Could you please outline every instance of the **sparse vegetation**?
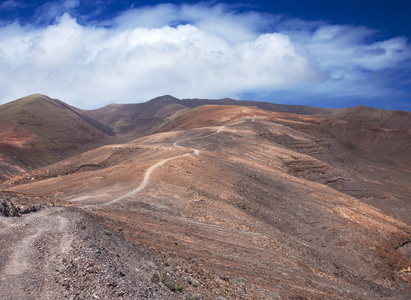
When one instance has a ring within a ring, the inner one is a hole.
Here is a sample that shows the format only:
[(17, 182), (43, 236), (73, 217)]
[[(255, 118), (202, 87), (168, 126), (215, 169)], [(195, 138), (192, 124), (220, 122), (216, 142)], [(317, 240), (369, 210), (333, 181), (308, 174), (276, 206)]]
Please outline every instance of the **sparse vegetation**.
[(163, 283), (167, 288), (173, 292), (178, 293), (182, 292), (183, 290), (183, 286), (174, 280), (172, 276), (167, 272), (165, 271), (159, 272), (161, 273), (155, 272), (153, 273), (150, 279), (151, 282), (156, 283)]
[(183, 291), (183, 286), (175, 281), (172, 277), (172, 276), (167, 273), (167, 272), (161, 272), (160, 275), (161, 282), (168, 288), (172, 291), (178, 293)]
[(160, 274), (159, 276), (158, 272), (154, 272), (151, 277), (151, 279), (150, 277), (151, 282), (155, 283), (159, 283), (160, 281)]

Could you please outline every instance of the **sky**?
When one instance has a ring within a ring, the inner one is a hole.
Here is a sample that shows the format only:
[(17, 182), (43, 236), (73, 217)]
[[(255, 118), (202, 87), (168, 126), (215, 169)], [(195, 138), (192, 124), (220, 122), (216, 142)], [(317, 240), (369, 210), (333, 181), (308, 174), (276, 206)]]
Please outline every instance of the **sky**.
[(411, 110), (411, 26), (408, 15), (411, 10), (411, 0), (334, 0), (208, 1), (121, 1), (81, 0), (38, 1), (8, 0), (0, 2), (0, 104), (35, 93), (44, 94), (83, 109), (94, 109), (113, 103), (132, 103), (145, 102), (160, 95), (171, 95), (178, 98), (204, 98), (213, 99), (226, 98), (334, 108), (352, 107), (358, 105), (394, 110)]

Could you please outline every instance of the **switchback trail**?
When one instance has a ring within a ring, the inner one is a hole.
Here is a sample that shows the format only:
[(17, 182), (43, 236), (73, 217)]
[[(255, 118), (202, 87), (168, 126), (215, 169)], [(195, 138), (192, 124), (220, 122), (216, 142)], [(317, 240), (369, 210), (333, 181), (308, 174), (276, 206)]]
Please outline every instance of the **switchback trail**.
[[(186, 148), (177, 144), (191, 140), (201, 139), (206, 138), (210, 136), (212, 136), (219, 133), (220, 132), (225, 128), (225, 126), (221, 126), (216, 132), (203, 136), (198, 137), (194, 137), (181, 140), (177, 141), (173, 143), (173, 146), (181, 148)], [(196, 154), (198, 155), (199, 150), (195, 149), (193, 149)]]
[(150, 167), (146, 172), (143, 179), (142, 183), (135, 189), (126, 194), (103, 204), (104, 205), (108, 205), (113, 204), (120, 201), (125, 198), (129, 197), (141, 191), (146, 187), (149, 182), (150, 177), (153, 171), (157, 168), (162, 165), (167, 161), (191, 155), (192, 154), (186, 154), (182, 155), (162, 160), (159, 162)]
[[(179, 158), (191, 155), (193, 155), (188, 153), (181, 155), (161, 160), (149, 168), (146, 172), (143, 179), (142, 183), (135, 189), (130, 192), (110, 201), (103, 204), (104, 205), (110, 205), (118, 202), (124, 199), (140, 192), (147, 186), (150, 180), (150, 177), (153, 171), (168, 161)], [(206, 138), (217, 134), (223, 130), (226, 126), (221, 126), (219, 129), (212, 133), (204, 136), (196, 137), (189, 138), (177, 141), (173, 143), (173, 146), (180, 148), (186, 148), (177, 144), (190, 140), (201, 139)], [(192, 148), (195, 155), (199, 155), (200, 151), (197, 149)]]

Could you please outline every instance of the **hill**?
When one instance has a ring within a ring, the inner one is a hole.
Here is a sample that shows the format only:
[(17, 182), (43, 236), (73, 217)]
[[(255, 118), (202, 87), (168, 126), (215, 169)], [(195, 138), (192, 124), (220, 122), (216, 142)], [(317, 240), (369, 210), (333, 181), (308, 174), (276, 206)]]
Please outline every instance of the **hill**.
[[(360, 125), (368, 125), (374, 128), (374, 135), (387, 142), (389, 139), (387, 131), (383, 131), (382, 127), (398, 134), (402, 130), (402, 135), (407, 136), (407, 131), (410, 127), (411, 113), (396, 111), (386, 111), (363, 107), (340, 109), (327, 109), (304, 106), (282, 105), (270, 103), (249, 101), (239, 101), (231, 99), (210, 100), (206, 99), (178, 99), (171, 96), (161, 96), (144, 103), (134, 104), (114, 104), (94, 110), (82, 110), (71, 106), (57, 99), (51, 99), (46, 96), (36, 94), (0, 106), (0, 134), (2, 138), (0, 147), (1, 181), (30, 167), (35, 168), (44, 166), (75, 154), (95, 148), (102, 145), (117, 142), (125, 142), (160, 131), (166, 131), (173, 127), (173, 121), (177, 116), (194, 108), (204, 105), (213, 105), (258, 107), (264, 110), (315, 116), (332, 120), (341, 120), (351, 122), (353, 128)], [(361, 149), (374, 147), (374, 152), (383, 156), (387, 153), (392, 157), (398, 157), (398, 162), (410, 164), (409, 156), (403, 151), (396, 151), (400, 146), (388, 144), (381, 148), (381, 143), (374, 144), (372, 135), (362, 138), (361, 133), (357, 131), (357, 138), (363, 141), (353, 143), (359, 145)], [(72, 133), (68, 137), (67, 132)]]
[(91, 110), (83, 110), (69, 105), (57, 99), (52, 99), (43, 95), (35, 94), (0, 106), (0, 167), (0, 182), (16, 174), (26, 171), (30, 168), (35, 169), (55, 162), (65, 158), (103, 145), (121, 141), (125, 142), (158, 131), (158, 127), (166, 124), (180, 114), (192, 108), (211, 103), (222, 105), (250, 105), (259, 106), (264, 109), (311, 114), (328, 111), (323, 109), (310, 107), (280, 105), (262, 102), (244, 101), (238, 101), (230, 99), (211, 100), (188, 99), (180, 100), (171, 96), (161, 96), (144, 103), (134, 104), (112, 104), (102, 108)]
[(62, 102), (43, 95), (35, 94), (0, 106), (0, 163), (1, 167), (0, 180), (28, 169), (30, 167), (34, 169), (51, 164), (60, 160), (105, 144), (113, 143), (116, 139), (103, 131), (89, 118), (77, 112)]
[(258, 107), (264, 110), (278, 112), (291, 113), (295, 114), (308, 115), (328, 115), (332, 114), (333, 109), (328, 109), (316, 107), (297, 105), (288, 105), (265, 102), (244, 100), (236, 100), (228, 98), (211, 100), (213, 99), (183, 99), (179, 102), (187, 107), (192, 108), (205, 105), (217, 105), (240, 106), (249, 106)]
[(187, 107), (179, 103), (179, 100), (171, 96), (162, 96), (144, 103), (132, 104), (112, 104), (105, 107), (94, 110), (86, 111), (82, 111), (82, 113), (104, 125), (110, 128), (115, 135), (122, 138), (124, 140), (128, 140), (146, 135), (151, 129), (166, 121), (173, 119), (178, 114), (188, 110)]
[(29, 183), (25, 175), (13, 177), (4, 186), (10, 191), (57, 198), (77, 204), (100, 222), (126, 239), (151, 251), (158, 261), (160, 273), (169, 276), (183, 288), (183, 294), (198, 293), (205, 299), (214, 299), (218, 296), (228, 299), (321, 299), (325, 298), (342, 299), (407, 299), (411, 293), (410, 265), (411, 205), (410, 198), (411, 166), (409, 162), (411, 133), (402, 129), (390, 129), (352, 121), (336, 120), (285, 113), (266, 111), (256, 107), (207, 105), (189, 110), (155, 128), (152, 134), (124, 143), (100, 147), (33, 172), (34, 181)]
[(353, 108), (346, 108), (338, 110), (332, 110), (328, 115), (328, 117), (332, 117), (334, 119), (344, 120), (383, 128), (394, 129), (411, 129), (411, 113), (403, 111), (390, 111), (362, 106), (358, 106)]
[(179, 114), (193, 108), (205, 105), (246, 106), (258, 107), (265, 110), (310, 115), (318, 114), (327, 115), (332, 114), (332, 110), (307, 106), (283, 105), (264, 102), (250, 101), (240, 101), (227, 98), (214, 100), (206, 99), (178, 99), (169, 95), (164, 95), (143, 103), (131, 104), (111, 104), (102, 108), (87, 111), (79, 110), (83, 114), (95, 120), (109, 128), (117, 136), (127, 139), (140, 137), (148, 134), (154, 132), (157, 127), (164, 124), (173, 119)]

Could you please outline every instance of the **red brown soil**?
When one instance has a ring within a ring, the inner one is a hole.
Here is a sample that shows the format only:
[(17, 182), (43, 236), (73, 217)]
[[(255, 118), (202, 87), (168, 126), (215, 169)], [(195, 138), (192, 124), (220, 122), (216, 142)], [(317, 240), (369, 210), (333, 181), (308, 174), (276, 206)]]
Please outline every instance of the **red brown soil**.
[(81, 116), (64, 103), (47, 97), (43, 95), (36, 94), (0, 106), (0, 182), (24, 171), (28, 171), (30, 167), (34, 169), (40, 167), (45, 166), (76, 154), (96, 148), (105, 144), (114, 143), (116, 139), (97, 128), (85, 116)]
[[(30, 184), (26, 173), (4, 183), (8, 190), (26, 192), (30, 189), (36, 195), (53, 197), (76, 203), (106, 226), (120, 232), (128, 240), (152, 250), (160, 262), (160, 267), (173, 276), (184, 288), (184, 292), (200, 293), (204, 299), (215, 299), (218, 295), (230, 299), (406, 299), (410, 297), (410, 258), (406, 250), (411, 240), (411, 202), (410, 131), (390, 130), (344, 121), (336, 121), (263, 111), (257, 108), (206, 106), (191, 111), (160, 128), (161, 132), (124, 144), (104, 146), (33, 172), (34, 181)], [(141, 192), (111, 205), (102, 205), (137, 188), (149, 168), (158, 162), (171, 158), (152, 172), (149, 183)], [(172, 145), (180, 140), (179, 147)]]
[(0, 106), (0, 182), (22, 172), (41, 167), (54, 163), (70, 156), (97, 148), (103, 145), (127, 141), (147, 134), (160, 124), (169, 121), (188, 108), (178, 103), (179, 100), (170, 96), (163, 96), (144, 103), (137, 104), (109, 105), (99, 109), (87, 111), (73, 107), (59, 100), (50, 98), (40, 94), (34, 94)]

